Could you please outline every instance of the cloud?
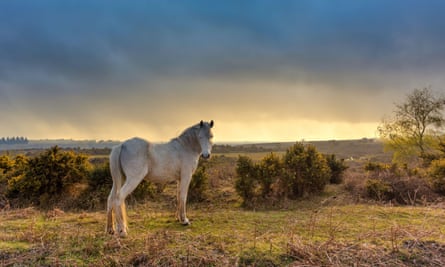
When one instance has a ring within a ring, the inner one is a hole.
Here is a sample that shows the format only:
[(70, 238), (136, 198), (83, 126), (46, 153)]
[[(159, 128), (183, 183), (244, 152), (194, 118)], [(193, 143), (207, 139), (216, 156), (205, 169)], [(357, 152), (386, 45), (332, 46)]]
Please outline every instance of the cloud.
[[(394, 101), (414, 88), (432, 85), (434, 89), (441, 90), (445, 82), (443, 76), (445, 56), (442, 13), (445, 3), (436, 0), (425, 4), (414, 1), (330, 2), (314, 0), (310, 1), (283, 1), (278, 5), (270, 1), (242, 2), (238, 1), (206, 2), (157, 1), (133, 2), (109, 1), (17, 1), (0, 1), (0, 112), (8, 114), (7, 118), (0, 119), (0, 123), (7, 124), (12, 131), (33, 131), (42, 136), (56, 126), (61, 127), (50, 131), (62, 135), (66, 133), (81, 136), (117, 135), (121, 124), (128, 132), (151, 131), (162, 137), (172, 130), (197, 119), (213, 119), (229, 123), (268, 121), (283, 125), (290, 121), (304, 120), (324, 124), (335, 122), (350, 124), (371, 124), (379, 121), (384, 113), (390, 112)], [(32, 128), (23, 127), (23, 120)]]
[[(437, 10), (444, 5), (437, 1), (427, 8), (419, 8), (417, 2), (405, 1), (402, 10), (399, 2), (385, 5), (378, 1), (366, 4), (347, 1), (341, 9), (338, 4), (311, 1), (295, 4), (288, 2), (281, 6), (262, 1), (255, 5), (230, 1), (218, 4), (202, 2), (191, 4), (153, 2), (124, 4), (112, 0), (108, 6), (98, 1), (63, 4), (51, 1), (40, 4), (19, 4), (8, 14), (4, 14), (1, 45), (3, 69), (17, 70), (27, 73), (38, 70), (54, 77), (61, 76), (69, 80), (80, 80), (95, 83), (100, 78), (104, 81), (120, 81), (138, 80), (148, 76), (193, 75), (203, 77), (216, 77), (248, 76), (292, 79), (294, 75), (320, 78), (328, 83), (337, 76), (346, 73), (358, 73), (383, 69), (395, 71), (402, 67), (416, 68), (416, 63), (429, 62), (441, 64), (445, 53), (440, 44), (443, 40), (441, 15)], [(29, 12), (23, 12), (26, 6)]]

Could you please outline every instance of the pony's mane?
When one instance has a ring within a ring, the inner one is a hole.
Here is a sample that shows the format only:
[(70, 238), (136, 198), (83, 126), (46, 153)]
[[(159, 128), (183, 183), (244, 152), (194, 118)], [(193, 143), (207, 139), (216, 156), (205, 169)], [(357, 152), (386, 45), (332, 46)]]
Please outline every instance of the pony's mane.
[(177, 140), (181, 145), (194, 149), (199, 150), (200, 148), (199, 141), (198, 143), (197, 136), (197, 132), (200, 128), (200, 124), (196, 124), (186, 129), (177, 137), (171, 140)]

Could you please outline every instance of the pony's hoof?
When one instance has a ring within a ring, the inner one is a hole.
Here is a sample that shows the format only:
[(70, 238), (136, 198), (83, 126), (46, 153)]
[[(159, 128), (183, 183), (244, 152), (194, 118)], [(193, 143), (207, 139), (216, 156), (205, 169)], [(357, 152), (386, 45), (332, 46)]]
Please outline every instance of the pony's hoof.
[(114, 229), (108, 229), (107, 232), (109, 235), (114, 235), (115, 233)]
[(191, 222), (187, 219), (186, 219), (182, 222), (180, 223), (184, 226), (187, 226), (191, 224)]
[(126, 231), (122, 230), (120, 230), (119, 233), (119, 237), (122, 238), (126, 238), (128, 235)]

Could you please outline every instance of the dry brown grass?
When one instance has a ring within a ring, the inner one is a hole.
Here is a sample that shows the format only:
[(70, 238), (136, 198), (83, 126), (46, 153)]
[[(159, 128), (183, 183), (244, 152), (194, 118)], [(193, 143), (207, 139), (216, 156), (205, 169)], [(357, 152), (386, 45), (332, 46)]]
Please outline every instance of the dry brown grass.
[(347, 204), (338, 198), (329, 197), (298, 201), (286, 210), (247, 211), (233, 206), (224, 207), (207, 204), (193, 204), (188, 211), (193, 224), (189, 227), (183, 227), (174, 220), (174, 212), (170, 204), (158, 202), (130, 206), (130, 234), (128, 238), (122, 239), (105, 234), (105, 212), (92, 212), (74, 213), (57, 210), (46, 212), (36, 210), (32, 208), (2, 212), (0, 222), (0, 266), (28, 265), (73, 266), (93, 265), (110, 266), (278, 266), (286, 265), (303, 266), (442, 266), (445, 262), (445, 210), (440, 207), (397, 207), (374, 205), (361, 205)]
[(323, 195), (295, 201), (286, 201), (274, 207), (265, 207), (255, 210), (240, 209), (240, 201), (233, 188), (235, 176), (234, 165), (236, 158), (227, 156), (216, 159), (209, 168), (211, 196), (206, 202), (190, 204), (187, 209), (193, 225), (186, 227), (179, 225), (174, 218), (175, 200), (175, 185), (170, 185), (155, 200), (144, 203), (129, 203), (129, 238), (123, 239), (105, 234), (105, 210), (77, 212), (57, 209), (42, 211), (33, 208), (6, 210), (0, 212), (0, 266), (287, 266), (445, 266), (445, 208), (443, 204), (398, 207), (387, 204), (366, 201), (344, 189), (345, 185), (358, 188), (360, 181), (366, 175), (361, 169), (362, 161), (352, 161), (344, 185), (329, 185)]

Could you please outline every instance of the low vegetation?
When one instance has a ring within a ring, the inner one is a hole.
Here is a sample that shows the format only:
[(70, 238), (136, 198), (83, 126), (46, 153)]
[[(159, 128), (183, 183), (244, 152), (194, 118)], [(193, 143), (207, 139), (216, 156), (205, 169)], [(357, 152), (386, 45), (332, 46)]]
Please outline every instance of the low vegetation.
[[(347, 161), (330, 154), (325, 156), (309, 144), (297, 143), (283, 151), (225, 154), (215, 155), (209, 160), (200, 163), (190, 188), (188, 211), (192, 224), (186, 228), (175, 221), (176, 184), (159, 186), (146, 182), (140, 185), (128, 200), (130, 230), (128, 238), (123, 239), (105, 234), (105, 204), (111, 185), (108, 162), (105, 155), (95, 153), (90, 155), (54, 148), (29, 156), (21, 154), (0, 156), (0, 266), (30, 265), (39, 266), (276, 266), (439, 266), (445, 265), (445, 207), (441, 199), (443, 195), (444, 165), (442, 157), (432, 160), (429, 166), (416, 168), (379, 161), (372, 156)], [(41, 189), (31, 177), (50, 177), (57, 187), (45, 186)]]
[(432, 161), (429, 167), (428, 171), (430, 179), (430, 182), (434, 191), (443, 195), (445, 195), (445, 157), (443, 158)]
[(272, 153), (262, 158), (259, 162), (255, 162), (247, 156), (241, 156), (238, 158), (236, 171), (238, 177), (235, 184), (238, 194), (242, 197), (244, 206), (249, 207), (254, 207), (260, 203), (281, 201), (287, 199), (295, 199), (311, 195), (318, 194), (324, 190), (325, 186), (331, 182), (338, 183), (341, 181), (343, 173), (347, 168), (341, 160), (337, 160), (334, 155), (325, 156), (319, 153), (314, 146), (301, 143), (297, 143), (290, 147), (281, 158)]
[(443, 235), (445, 220), (445, 210), (439, 207), (395, 207), (375, 205), (345, 205), (330, 197), (300, 201), (287, 210), (247, 211), (227, 203), (218, 207), (208, 204), (195, 204), (190, 207), (189, 213), (192, 223), (190, 227), (183, 227), (174, 220), (174, 208), (166, 202), (151, 202), (129, 206), (131, 232), (125, 240), (104, 233), (105, 212), (66, 212), (56, 209), (45, 212), (30, 208), (2, 212), (0, 222), (0, 264), (11, 267), (15, 264), (45, 266), (69, 265), (122, 266), (275, 266), (291, 265), (320, 266), (442, 266), (445, 262), (444, 255), (445, 245)]

